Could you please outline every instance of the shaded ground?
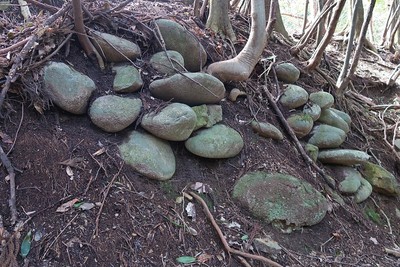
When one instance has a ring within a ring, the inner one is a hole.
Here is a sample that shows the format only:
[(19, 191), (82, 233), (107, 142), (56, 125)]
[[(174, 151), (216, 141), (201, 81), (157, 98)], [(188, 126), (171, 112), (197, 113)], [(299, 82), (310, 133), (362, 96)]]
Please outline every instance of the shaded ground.
[[(194, 181), (209, 185), (213, 191), (204, 197), (230, 245), (235, 248), (272, 258), (284, 266), (400, 266), (400, 260), (385, 253), (384, 248), (393, 248), (400, 243), (400, 218), (395, 216), (398, 200), (373, 193), (372, 197), (360, 205), (352, 204), (350, 199), (345, 199), (349, 206), (346, 210), (333, 204), (332, 210), (321, 223), (289, 234), (285, 234), (263, 222), (253, 219), (231, 200), (231, 191), (238, 178), (248, 171), (259, 170), (288, 173), (311, 183), (320, 191), (324, 190), (314, 172), (302, 159), (288, 137), (282, 142), (264, 139), (254, 134), (248, 124), (255, 113), (258, 120), (265, 120), (279, 126), (279, 122), (260, 92), (252, 90), (245, 84), (227, 84), (227, 90), (237, 86), (249, 93), (249, 97), (240, 99), (234, 103), (227, 100), (222, 101), (224, 123), (239, 131), (245, 140), (245, 147), (239, 156), (226, 160), (208, 160), (197, 157), (186, 151), (182, 142), (172, 143), (177, 165), (176, 173), (170, 181), (162, 182), (148, 180), (121, 163), (116, 147), (135, 126), (117, 134), (108, 134), (95, 127), (86, 116), (74, 116), (53, 107), (42, 115), (17, 95), (9, 95), (9, 118), (3, 121), (1, 132), (10, 136), (11, 140), (16, 140), (9, 157), (17, 170), (17, 207), (21, 221), (30, 219), (23, 228), (22, 237), (30, 230), (44, 235), (39, 240), (32, 243), (32, 248), (25, 261), (18, 255), (18, 263), (22, 266), (179, 266), (175, 258), (186, 255), (199, 257), (203, 262), (192, 266), (244, 266), (237, 257), (227, 255), (214, 229), (197, 202), (193, 201), (197, 214), (195, 220), (187, 216), (185, 209), (188, 199), (177, 205), (176, 200)], [(351, 109), (355, 123), (344, 147), (355, 148), (370, 152), (389, 170), (398, 176), (396, 160), (382, 143), (382, 126), (376, 121), (362, 116), (363, 110)], [(95, 97), (110, 93), (113, 77), (110, 68), (101, 73), (83, 54), (76, 43), (72, 42), (70, 55), (66, 59), (60, 55), (55, 60), (68, 61), (78, 70), (90, 76), (95, 82), (98, 89)], [(154, 48), (144, 47), (148, 49), (137, 63), (141, 67), (145, 85), (139, 94), (148, 109), (155, 106), (149, 97), (147, 87), (153, 74), (146, 61)], [(393, 98), (396, 89), (381, 89), (382, 84), (369, 81), (366, 91), (364, 78), (356, 81), (356, 89), (367, 96), (385, 95), (381, 103)], [(254, 249), (252, 239), (266, 236), (270, 236), (284, 248), (278, 255), (271, 256)], [(298, 84), (310, 91), (329, 89), (325, 81), (315, 74), (302, 73)], [(0, 179), (0, 213), (3, 217), (5, 226), (9, 228), (8, 183)], [(61, 213), (56, 212), (57, 207), (74, 198), (87, 202), (97, 203), (93, 209), (82, 211), (77, 208)], [(276, 55), (279, 61), (290, 61), (299, 66), (298, 62), (287, 54), (287, 48), (272, 41), (264, 56)], [(225, 56), (225, 52), (218, 55), (218, 41), (210, 42), (205, 32), (203, 41), (213, 59)], [(3, 136), (3, 147), (5, 151), (11, 150), (12, 144)], [(73, 177), (67, 173), (66, 163), (72, 165)], [(276, 96), (276, 89), (269, 80), (267, 85)], [(260, 262), (248, 260), (251, 266), (263, 266)], [(147, 9), (156, 10), (160, 6), (146, 4)], [(237, 31), (245, 23), (238, 18)], [(253, 78), (264, 70), (259, 65)], [(190, 227), (197, 231), (197, 236), (190, 232)], [(6, 176), (5, 170), (1, 169), (1, 178)], [(230, 226), (235, 221), (241, 228)], [(100, 156), (94, 153), (102, 149)], [(257, 86), (254, 80), (250, 84)]]

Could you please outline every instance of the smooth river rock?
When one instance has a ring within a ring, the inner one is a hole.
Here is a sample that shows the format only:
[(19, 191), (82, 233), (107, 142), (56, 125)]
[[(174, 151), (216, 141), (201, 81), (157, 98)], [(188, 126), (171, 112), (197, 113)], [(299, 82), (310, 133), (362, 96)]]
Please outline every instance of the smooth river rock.
[(52, 102), (64, 110), (74, 114), (85, 114), (91, 94), (96, 88), (95, 83), (87, 76), (82, 74), (66, 64), (57, 62), (51, 62), (44, 67), (44, 73), (43, 77), (44, 81), (44, 87)]
[(300, 74), (300, 70), (291, 63), (283, 63), (276, 65), (275, 69), (278, 79), (284, 82), (288, 83), (292, 83), (296, 82), (299, 78)]
[(360, 164), (368, 161), (370, 157), (368, 154), (362, 151), (350, 149), (329, 149), (327, 150), (320, 150), (319, 154), (318, 155), (318, 160), (323, 163), (332, 164), (342, 165), (347, 166), (351, 166), (356, 164)]
[(135, 121), (140, 113), (142, 105), (142, 101), (139, 99), (119, 97), (119, 96), (108, 95), (97, 98), (92, 104), (89, 110), (89, 115), (93, 123), (97, 126), (103, 130), (107, 132), (117, 132), (123, 130)]
[(151, 94), (156, 97), (167, 101), (171, 100), (191, 105), (212, 104), (220, 102), (225, 97), (225, 88), (223, 83), (215, 77), (205, 73), (186, 73), (184, 74), (176, 74), (168, 78), (154, 81), (149, 86)]
[(350, 130), (349, 124), (343, 119), (335, 112), (329, 108), (330, 109), (323, 109), (319, 118), (318, 121), (319, 122), (333, 126), (341, 129), (347, 134)]
[(301, 138), (309, 134), (314, 124), (314, 122), (310, 115), (302, 113), (297, 113), (299, 114), (294, 114), (288, 117), (287, 121), (289, 125), (293, 130), (298, 138)]
[(133, 131), (129, 136), (125, 142), (118, 146), (122, 159), (136, 171), (141, 174), (151, 179), (160, 180), (167, 180), (171, 178), (175, 172), (176, 164), (173, 152), (168, 142), (146, 133), (141, 133), (137, 131)]
[(372, 186), (374, 191), (390, 196), (394, 196), (399, 195), (400, 191), (400, 186), (398, 181), (396, 177), (385, 169), (378, 165), (368, 162), (364, 162), (361, 166), (360, 170), (363, 176)]
[(210, 128), (197, 131), (195, 136), (188, 139), (185, 143), (185, 147), (192, 153), (199, 156), (207, 158), (228, 158), (233, 157), (239, 154), (242, 149), (244, 145), (243, 139), (239, 133), (235, 130), (227, 126), (221, 124), (217, 124)]
[(115, 92), (120, 93), (129, 93), (138, 91), (142, 86), (143, 84), (139, 71), (133, 66), (131, 65), (121, 65), (119, 66), (115, 66), (114, 65), (113, 70), (116, 74), (113, 83), (113, 88)]
[(360, 203), (366, 200), (371, 194), (373, 190), (372, 186), (366, 179), (362, 178), (361, 179), (361, 185), (357, 191), (354, 196), (354, 200), (356, 203)]
[(159, 19), (155, 21), (165, 42), (166, 49), (171, 50), (177, 51), (183, 56), (186, 69), (192, 72), (200, 71), (205, 64), (207, 60), (207, 54), (204, 48), (200, 42), (192, 33), (176, 22), (171, 20), (163, 19)]
[(338, 188), (341, 193), (348, 194), (355, 194), (361, 185), (361, 181), (363, 178), (360, 173), (355, 168), (347, 166), (333, 165), (329, 166), (329, 167), (334, 173), (335, 178), (339, 181), (339, 186)]
[(251, 123), (251, 128), (261, 136), (268, 138), (271, 138), (277, 140), (283, 140), (283, 135), (281, 131), (273, 125), (267, 122), (258, 122), (253, 120)]
[(299, 107), (305, 104), (308, 100), (309, 95), (307, 91), (301, 87), (296, 85), (290, 85), (285, 85), (284, 94), (280, 97), (279, 101), (282, 105), (283, 106), (289, 109), (294, 109)]
[(141, 123), (142, 127), (154, 135), (158, 137), (166, 140), (175, 141), (183, 141), (189, 138), (195, 127), (197, 118), (196, 114), (191, 107), (184, 104), (178, 103), (172, 103), (164, 108), (158, 112), (152, 112), (143, 116)]
[(321, 109), (326, 109), (332, 107), (334, 103), (334, 97), (330, 93), (322, 91), (318, 91), (320, 92), (315, 92), (310, 94), (309, 99), (312, 102), (320, 106)]
[(278, 173), (270, 173), (259, 171), (246, 174), (238, 180), (233, 190), (233, 198), (240, 203), (243, 207), (251, 212), (256, 217), (268, 223), (272, 223), (283, 228), (294, 225), (295, 227), (308, 226), (316, 224), (322, 220), (326, 214), (328, 207), (325, 197), (308, 183), (303, 180), (298, 179), (290, 175)]
[(321, 110), (320, 106), (314, 103), (310, 102), (306, 104), (303, 109), (303, 113), (307, 114), (311, 116), (314, 122), (318, 120), (321, 114)]
[(162, 51), (155, 54), (151, 57), (150, 62), (151, 66), (158, 71), (165, 74), (170, 75), (181, 72), (185, 72), (184, 65), (184, 58), (179, 52), (171, 50), (166, 50), (168, 51)]
[(346, 133), (342, 130), (338, 128), (329, 125), (323, 124), (315, 126), (311, 132), (311, 138), (307, 142), (316, 146), (321, 149), (324, 148), (336, 148), (338, 147), (345, 141), (346, 137)]

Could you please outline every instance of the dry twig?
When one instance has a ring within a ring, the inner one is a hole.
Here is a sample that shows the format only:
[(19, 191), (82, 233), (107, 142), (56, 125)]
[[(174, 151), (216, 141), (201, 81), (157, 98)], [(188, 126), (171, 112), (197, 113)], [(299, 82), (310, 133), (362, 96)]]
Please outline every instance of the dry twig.
[(200, 202), (207, 216), (217, 233), (220, 239), (223, 244), (224, 248), (227, 252), (248, 258), (260, 261), (265, 263), (269, 266), (276, 267), (283, 267), (283, 266), (267, 258), (260, 255), (255, 255), (231, 248), (225, 238), (221, 230), (212, 215), (207, 206), (207, 205), (203, 199), (195, 193), (193, 192), (189, 192), (189, 194), (193, 196), (196, 200)]

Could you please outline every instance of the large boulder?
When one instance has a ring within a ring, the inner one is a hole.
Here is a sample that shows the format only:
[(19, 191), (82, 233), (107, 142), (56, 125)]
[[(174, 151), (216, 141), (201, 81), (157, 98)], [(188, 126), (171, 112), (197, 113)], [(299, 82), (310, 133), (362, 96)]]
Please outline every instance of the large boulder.
[(333, 126), (341, 129), (347, 134), (350, 130), (349, 124), (341, 117), (334, 111), (332, 109), (328, 108), (329, 109), (323, 109), (319, 118), (318, 121), (319, 122)]
[(321, 149), (324, 148), (336, 148), (340, 146), (345, 140), (346, 136), (346, 133), (342, 130), (338, 128), (329, 125), (323, 124), (315, 126), (311, 132), (311, 137), (308, 142), (309, 143), (314, 145)]
[(175, 172), (176, 164), (173, 152), (168, 142), (146, 133), (141, 133), (137, 131), (133, 131), (128, 137), (126, 141), (118, 146), (122, 159), (136, 171), (148, 178), (158, 180), (167, 180), (171, 178)]
[(334, 97), (330, 93), (322, 91), (318, 91), (320, 92), (315, 92), (310, 94), (309, 99), (312, 102), (318, 105), (322, 109), (326, 109), (332, 107), (334, 103)]
[(89, 110), (89, 115), (93, 123), (97, 126), (103, 130), (107, 132), (117, 132), (123, 130), (135, 121), (140, 113), (142, 105), (142, 101), (140, 99), (126, 98), (110, 95), (97, 98), (92, 104)]
[(195, 136), (188, 139), (185, 143), (185, 147), (192, 153), (199, 156), (207, 158), (228, 158), (233, 157), (240, 153), (244, 145), (243, 139), (239, 133), (235, 130), (227, 126), (221, 124), (217, 124), (210, 128), (197, 131)]
[(300, 70), (291, 63), (280, 63), (282, 64), (278, 64), (275, 68), (276, 74), (279, 80), (280, 80), (287, 83), (292, 83), (296, 82), (299, 78), (300, 74)]
[(96, 88), (95, 83), (87, 76), (82, 74), (66, 64), (57, 62), (51, 62), (44, 67), (44, 73), (43, 77), (44, 81), (44, 87), (52, 102), (64, 110), (74, 114), (85, 114), (91, 94)]
[(171, 50), (167, 50), (167, 51), (158, 52), (151, 57), (150, 62), (151, 66), (158, 71), (165, 74), (170, 75), (181, 72), (185, 72), (185, 69), (183, 68), (184, 64), (184, 59), (180, 53), (176, 51)]
[(323, 150), (319, 152), (318, 156), (318, 160), (323, 163), (332, 164), (342, 165), (347, 166), (352, 166), (352, 165), (364, 163), (368, 161), (370, 157), (368, 154), (362, 151), (350, 149), (329, 149), (327, 150)]
[(204, 48), (197, 38), (194, 35), (179, 24), (171, 20), (163, 19), (159, 19), (155, 21), (157, 25), (164, 40), (166, 49), (171, 50), (177, 51), (183, 56), (186, 69), (192, 72), (200, 71), (205, 64), (207, 60), (207, 54)]
[(361, 166), (360, 170), (363, 176), (372, 186), (374, 191), (387, 195), (391, 196), (395, 196), (400, 194), (400, 186), (395, 176), (380, 166), (369, 162), (364, 162)]
[(288, 117), (287, 121), (289, 125), (293, 130), (298, 138), (301, 138), (309, 134), (314, 124), (314, 122), (311, 116), (307, 114), (301, 113), (297, 113), (299, 114), (294, 114)]
[(279, 101), (282, 105), (283, 106), (289, 109), (294, 109), (299, 107), (305, 104), (308, 100), (309, 95), (307, 91), (301, 87), (296, 85), (290, 85), (285, 85), (284, 94), (280, 97)]
[(132, 42), (122, 38), (113, 35), (92, 30), (91, 33), (94, 40), (93, 44), (99, 52), (100, 51), (101, 55), (105, 57), (107, 61), (112, 62), (127, 62), (136, 58), (140, 56), (141, 52), (140, 47), (136, 44)]
[(172, 103), (164, 108), (158, 112), (152, 112), (143, 116), (141, 123), (142, 127), (154, 135), (158, 137), (166, 140), (175, 141), (182, 141), (188, 139), (195, 127), (197, 118), (195, 113), (192, 108), (184, 104), (178, 103)]
[(139, 71), (133, 66), (131, 65), (121, 65), (119, 66), (115, 66), (114, 65), (113, 70), (116, 74), (113, 83), (113, 88), (115, 92), (120, 93), (129, 93), (138, 91), (142, 86), (143, 84)]
[(152, 95), (156, 97), (167, 101), (171, 100), (191, 105), (212, 104), (217, 103), (225, 97), (225, 88), (223, 83), (215, 77), (205, 73), (186, 73), (184, 74), (176, 74), (168, 78), (156, 80), (151, 83), (149, 87)]
[(290, 175), (278, 173), (269, 173), (260, 171), (246, 174), (238, 180), (233, 191), (233, 198), (239, 202), (243, 207), (247, 209), (256, 217), (268, 223), (273, 223), (284, 228), (292, 226), (298, 227), (305, 226), (310, 226), (316, 224), (322, 220), (326, 214), (328, 207), (325, 197), (308, 183), (303, 180), (300, 180)]

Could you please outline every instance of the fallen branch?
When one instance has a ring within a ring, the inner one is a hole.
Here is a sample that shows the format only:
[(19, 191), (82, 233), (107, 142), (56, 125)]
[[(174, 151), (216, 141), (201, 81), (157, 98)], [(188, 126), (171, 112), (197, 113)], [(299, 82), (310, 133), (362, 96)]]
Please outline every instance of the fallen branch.
[(59, 9), (57, 7), (40, 2), (39, 2), (35, 0), (24, 0), (27, 2), (36, 6), (40, 8), (48, 11), (52, 13), (56, 13)]
[(231, 248), (225, 238), (221, 230), (212, 215), (207, 206), (207, 205), (203, 199), (195, 193), (193, 192), (189, 192), (189, 194), (193, 196), (196, 200), (200, 202), (207, 216), (217, 233), (220, 239), (223, 244), (224, 248), (227, 252), (248, 258), (256, 260), (258, 260), (265, 263), (269, 266), (276, 267), (283, 267), (283, 266), (265, 257), (248, 253), (238, 250)]
[(15, 174), (14, 169), (10, 161), (5, 153), (3, 149), (0, 144), (0, 157), (4, 167), (5, 167), (8, 173), (6, 180), (9, 180), (10, 186), (10, 194), (9, 203), (11, 215), (11, 222), (12, 226), (17, 220), (16, 200), (15, 179)]

